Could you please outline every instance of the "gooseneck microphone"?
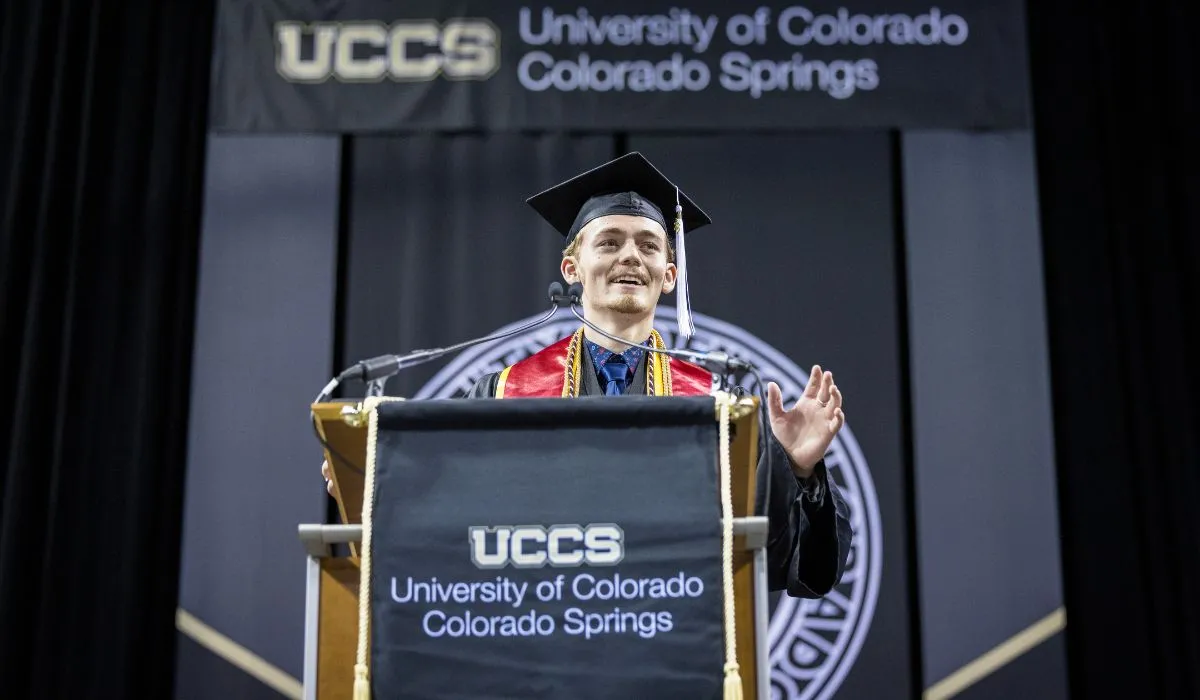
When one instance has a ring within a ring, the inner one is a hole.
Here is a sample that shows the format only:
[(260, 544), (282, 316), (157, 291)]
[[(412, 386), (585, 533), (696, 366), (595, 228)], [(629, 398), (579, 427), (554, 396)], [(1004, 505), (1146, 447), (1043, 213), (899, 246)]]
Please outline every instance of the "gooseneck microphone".
[(350, 380), (356, 380), (367, 383), (393, 376), (402, 370), (431, 361), (474, 345), (501, 339), (522, 333), (545, 323), (550, 320), (559, 309), (570, 304), (570, 298), (564, 291), (561, 283), (555, 282), (549, 285), (547, 296), (552, 305), (545, 314), (534, 320), (507, 331), (465, 341), (443, 348), (421, 349), (402, 355), (389, 354), (363, 360), (344, 370), (327, 384), (313, 402), (320, 403), (328, 399), (341, 383)]

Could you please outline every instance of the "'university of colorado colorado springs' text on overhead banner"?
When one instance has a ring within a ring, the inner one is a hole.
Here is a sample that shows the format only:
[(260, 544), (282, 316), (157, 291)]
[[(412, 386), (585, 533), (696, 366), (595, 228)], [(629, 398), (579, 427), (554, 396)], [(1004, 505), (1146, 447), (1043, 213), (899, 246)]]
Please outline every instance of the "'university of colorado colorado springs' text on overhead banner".
[(1026, 59), (1020, 6), (1017, 0), (957, 0), (940, 5), (901, 0), (746, 5), (715, 1), (680, 3), (617, 0), (566, 5), (473, 0), (466, 2), (350, 0), (329, 8), (313, 0), (222, 0), (218, 35), (212, 127), (222, 131), (390, 131), (410, 129), (685, 129), (889, 127), (1008, 128), (1026, 125)]

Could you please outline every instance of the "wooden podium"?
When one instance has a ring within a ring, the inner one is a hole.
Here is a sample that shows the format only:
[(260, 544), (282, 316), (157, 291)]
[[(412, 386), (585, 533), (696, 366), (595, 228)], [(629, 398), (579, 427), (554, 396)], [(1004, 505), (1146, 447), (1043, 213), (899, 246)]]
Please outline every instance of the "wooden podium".
[[(361, 515), (364, 495), (368, 415), (359, 400), (313, 404), (311, 409), (326, 461), (331, 465), (333, 491), (342, 523), (338, 525), (300, 524), (298, 534), (307, 551), (307, 567), (303, 689), (305, 700), (351, 700), (358, 629), (359, 568), (356, 547), (361, 538)], [(767, 631), (769, 604), (766, 579), (767, 518), (753, 516), (758, 452), (758, 398), (738, 398), (730, 412), (730, 458), (733, 513), (733, 561), (737, 656), (745, 699), (770, 696)], [(334, 552), (336, 545), (346, 545), (349, 554), (337, 556)], [(714, 399), (714, 421), (719, 419)]]

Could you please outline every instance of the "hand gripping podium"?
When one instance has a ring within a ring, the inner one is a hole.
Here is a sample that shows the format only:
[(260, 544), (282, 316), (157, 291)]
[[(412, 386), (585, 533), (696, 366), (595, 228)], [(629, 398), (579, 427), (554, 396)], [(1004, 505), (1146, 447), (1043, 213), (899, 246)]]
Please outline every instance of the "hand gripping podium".
[(341, 525), (302, 524), (298, 533), (308, 553), (304, 675), (305, 699), (454, 698), (769, 697), (766, 561), (767, 518), (754, 516), (759, 400), (720, 393), (713, 396), (486, 400), (445, 399), (414, 401), (381, 397), (313, 404), (313, 416), (331, 469)]

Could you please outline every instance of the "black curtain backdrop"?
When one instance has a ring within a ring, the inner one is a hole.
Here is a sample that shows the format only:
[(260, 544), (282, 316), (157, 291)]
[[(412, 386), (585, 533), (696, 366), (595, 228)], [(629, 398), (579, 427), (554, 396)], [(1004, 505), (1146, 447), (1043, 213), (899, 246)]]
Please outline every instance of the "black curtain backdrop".
[(1160, 0), (1107, 5), (1071, 0), (1039, 0), (1028, 3), (1035, 125), (1044, 239), (1072, 698), (1200, 698), (1200, 529), (1196, 520), (1200, 507), (1200, 255), (1200, 88), (1200, 50), (1193, 38), (1195, 2)]
[(133, 0), (54, 1), (5, 2), (0, 10), (0, 85), (0, 323), (0, 456), (0, 694), (8, 698), (160, 698), (171, 697), (187, 401), (214, 3), (176, 3)]

